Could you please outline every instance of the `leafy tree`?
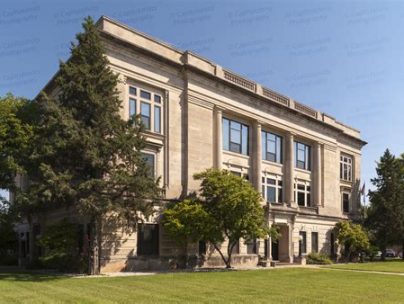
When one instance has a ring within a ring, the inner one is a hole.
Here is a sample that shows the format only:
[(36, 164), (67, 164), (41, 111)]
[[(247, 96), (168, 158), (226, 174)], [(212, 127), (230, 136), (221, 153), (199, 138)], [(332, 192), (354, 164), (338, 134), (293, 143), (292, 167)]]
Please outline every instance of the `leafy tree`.
[(371, 233), (373, 242), (383, 251), (382, 259), (384, 259), (386, 247), (391, 244), (403, 241), (402, 236), (404, 231), (403, 227), (404, 203), (402, 199), (403, 179), (403, 168), (400, 169), (400, 160), (396, 159), (387, 148), (377, 165), (376, 171), (378, 176), (371, 181), (376, 188), (376, 191), (369, 191), (369, 195), (371, 203), (367, 211), (367, 217), (365, 223)]
[(8, 94), (4, 97), (0, 97), (0, 189), (6, 189), (15, 191), (15, 176), (24, 172), (23, 162), (26, 158), (28, 148), (29, 149), (33, 132), (32, 126), (26, 122), (25, 115), (25, 108), (29, 107), (29, 102), (25, 99), (16, 97), (11, 94)]
[(80, 231), (77, 224), (71, 223), (65, 219), (60, 222), (49, 227), (38, 241), (38, 243), (43, 249), (44, 253), (38, 260), (47, 268), (56, 269), (62, 271), (77, 271), (81, 272), (86, 271), (86, 266), (87, 260), (80, 255), (83, 248), (79, 248), (80, 242), (84, 245), (79, 238), (84, 236), (80, 235)]
[(92, 260), (90, 264), (92, 273), (98, 273), (101, 244), (102, 223), (106, 216), (117, 217), (123, 224), (136, 225), (139, 220), (139, 214), (148, 215), (152, 212), (152, 200), (159, 197), (160, 193), (158, 182), (153, 178), (141, 152), (146, 142), (142, 135), (143, 127), (138, 117), (134, 117), (129, 121), (123, 120), (120, 115), (121, 103), (117, 89), (118, 76), (111, 70), (102, 45), (98, 30), (93, 21), (89, 16), (83, 23), (84, 32), (76, 36), (78, 43), (72, 43), (70, 60), (60, 64), (60, 69), (54, 81), (54, 95), (49, 96), (43, 91), (35, 101), (35, 114), (32, 118), (34, 126), (34, 135), (31, 142), (32, 150), (29, 155), (26, 173), (29, 178), (29, 187), (16, 198), (16, 205), (19, 211), (28, 214), (66, 206), (72, 207), (87, 219), (91, 227)]
[(13, 264), (16, 265), (17, 263), (17, 253), (18, 241), (16, 232), (14, 230), (14, 222), (15, 218), (13, 214), (6, 204), (5, 202), (3, 205), (0, 199), (0, 265), (4, 264), (7, 265)]
[(351, 262), (354, 257), (358, 257), (362, 253), (368, 251), (370, 245), (368, 236), (366, 232), (360, 224), (354, 224), (349, 221), (341, 221), (336, 224), (335, 228), (338, 242), (342, 246), (343, 256)]
[[(200, 196), (185, 200), (164, 211), (164, 217), (163, 224), (169, 234), (180, 243), (189, 242), (195, 242), (199, 240), (203, 240), (211, 243), (220, 255), (227, 268), (231, 268), (231, 258), (233, 249), (240, 239), (251, 240), (267, 236), (272, 231), (265, 225), (264, 213), (263, 208), (260, 204), (260, 194), (252, 187), (250, 183), (241, 177), (236, 176), (225, 170), (209, 169), (201, 173), (194, 175), (194, 178), (201, 181)], [(219, 245), (228, 239), (228, 244), (225, 253)]]

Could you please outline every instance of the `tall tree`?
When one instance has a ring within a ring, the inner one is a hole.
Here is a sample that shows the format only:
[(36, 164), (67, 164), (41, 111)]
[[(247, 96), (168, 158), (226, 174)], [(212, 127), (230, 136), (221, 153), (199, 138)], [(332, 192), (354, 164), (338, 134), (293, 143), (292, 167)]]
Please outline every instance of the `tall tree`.
[(36, 211), (51, 207), (72, 206), (81, 214), (87, 218), (92, 228), (91, 238), (92, 252), (91, 273), (98, 273), (103, 219), (108, 215), (117, 217), (130, 225), (136, 225), (139, 219), (139, 214), (151, 214), (151, 201), (159, 196), (160, 190), (158, 183), (152, 176), (141, 152), (146, 143), (142, 134), (143, 128), (139, 119), (134, 117), (129, 121), (123, 120), (120, 115), (121, 102), (117, 90), (118, 76), (113, 73), (106, 58), (99, 33), (92, 19), (88, 17), (83, 24), (84, 32), (77, 34), (77, 44), (72, 43), (70, 59), (65, 63), (61, 63), (59, 72), (55, 80), (56, 96), (52, 97), (42, 92), (35, 101), (37, 112), (35, 119), (35, 134), (28, 173), (30, 181), (29, 189), (19, 197), (19, 205), (23, 209), (29, 204)]
[(400, 167), (398, 161), (387, 148), (377, 165), (376, 171), (378, 176), (370, 181), (377, 189), (373, 191), (369, 191), (370, 205), (367, 211), (366, 225), (372, 234), (374, 243), (383, 251), (382, 259), (384, 259), (386, 247), (397, 242), (397, 236), (400, 232), (400, 214), (398, 211), (398, 206), (402, 205), (402, 201), (400, 204), (400, 188), (402, 189), (402, 185), (400, 186)]
[(29, 107), (29, 102), (25, 99), (16, 97), (11, 94), (8, 94), (4, 97), (0, 98), (0, 189), (7, 189), (15, 192), (15, 178), (17, 174), (22, 174), (24, 170), (23, 162), (26, 158), (28, 149), (29, 149), (33, 133), (33, 128), (26, 120), (24, 108)]
[[(250, 183), (241, 177), (236, 176), (225, 170), (209, 169), (201, 173), (194, 175), (194, 179), (202, 181), (199, 196), (184, 201), (166, 210), (164, 214), (163, 225), (174, 239), (187, 242), (195, 242), (199, 240), (203, 240), (212, 244), (221, 257), (227, 268), (231, 268), (231, 259), (234, 248), (241, 238), (245, 240), (253, 240), (267, 236), (272, 230), (268, 228), (265, 220), (263, 208), (260, 203), (261, 198), (259, 193), (254, 189)], [(224, 250), (220, 245), (227, 239), (227, 245)]]

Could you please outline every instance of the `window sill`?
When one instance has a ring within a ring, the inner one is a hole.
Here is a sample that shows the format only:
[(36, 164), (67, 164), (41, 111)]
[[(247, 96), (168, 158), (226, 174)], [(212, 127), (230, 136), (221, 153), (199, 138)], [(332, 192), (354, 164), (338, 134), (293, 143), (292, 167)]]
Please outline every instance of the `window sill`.
[(228, 155), (240, 157), (245, 159), (249, 159), (249, 155), (247, 155), (243, 154), (230, 151), (224, 150), (222, 150), (223, 155), (224, 154), (228, 154)]
[(276, 167), (282, 168), (283, 166), (283, 164), (281, 163), (274, 162), (262, 159), (262, 162), (267, 165), (278, 166)]
[(294, 170), (300, 172), (307, 174), (311, 174), (313, 172), (311, 170), (307, 170), (295, 167)]

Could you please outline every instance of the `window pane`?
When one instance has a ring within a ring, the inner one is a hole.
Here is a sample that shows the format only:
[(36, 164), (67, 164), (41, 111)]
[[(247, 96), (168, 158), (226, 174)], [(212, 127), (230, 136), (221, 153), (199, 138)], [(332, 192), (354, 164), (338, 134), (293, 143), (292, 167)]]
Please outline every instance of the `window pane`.
[(154, 101), (157, 103), (161, 103), (161, 96), (155, 94), (154, 97)]
[(343, 193), (343, 212), (348, 213), (349, 213), (349, 194), (347, 193)]
[(131, 117), (135, 115), (136, 115), (136, 100), (132, 98), (130, 98), (129, 101), (129, 116)]
[(267, 179), (267, 184), (274, 185), (276, 184), (276, 180), (268, 178)]
[(274, 134), (268, 133), (267, 138), (268, 138), (269, 152), (274, 153), (275, 155), (276, 151), (276, 139)]
[(154, 108), (154, 132), (159, 133), (161, 133), (161, 108), (156, 106)]
[(242, 127), (242, 154), (247, 155), (248, 155), (248, 127), (244, 125)]
[(230, 137), (230, 141), (237, 144), (241, 144), (241, 132), (238, 130), (231, 128)]
[(149, 173), (150, 177), (155, 177), (155, 156), (154, 154), (146, 153), (142, 153), (144, 158), (145, 162), (149, 169)]
[(298, 184), (298, 189), (301, 190), (305, 190), (305, 185), (301, 184)]
[(146, 103), (141, 102), (141, 115), (142, 121), (144, 125), (147, 130), (150, 130), (150, 115), (151, 105)]
[(225, 119), (223, 119), (222, 127), (223, 137), (223, 149), (229, 151), (229, 120)]
[(271, 186), (267, 187), (267, 201), (270, 202), (276, 202), (276, 188), (274, 187), (269, 187)]
[(230, 151), (233, 152), (237, 153), (241, 153), (241, 145), (239, 144), (235, 144), (237, 143), (230, 142)]
[(305, 196), (304, 192), (298, 192), (297, 197), (297, 202), (299, 206), (305, 206)]
[(305, 146), (305, 154), (306, 160), (305, 158), (306, 165), (305, 169), (308, 170), (312, 169), (311, 168), (311, 151), (310, 146)]
[(151, 93), (141, 90), (140, 96), (142, 96), (140, 97), (148, 100), (152, 99), (151, 98)]
[(274, 162), (276, 162), (276, 155), (273, 153), (267, 153), (267, 160)]
[(129, 90), (129, 94), (134, 95), (136, 95), (136, 91), (137, 92), (135, 87), (131, 87), (130, 85)]

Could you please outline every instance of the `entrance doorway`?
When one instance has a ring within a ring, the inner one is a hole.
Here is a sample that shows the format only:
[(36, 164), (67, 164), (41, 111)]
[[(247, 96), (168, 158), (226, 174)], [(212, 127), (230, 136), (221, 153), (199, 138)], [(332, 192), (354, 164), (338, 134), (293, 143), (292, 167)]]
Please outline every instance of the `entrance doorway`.
[(279, 241), (272, 241), (271, 246), (271, 255), (273, 260), (278, 261), (279, 259)]

